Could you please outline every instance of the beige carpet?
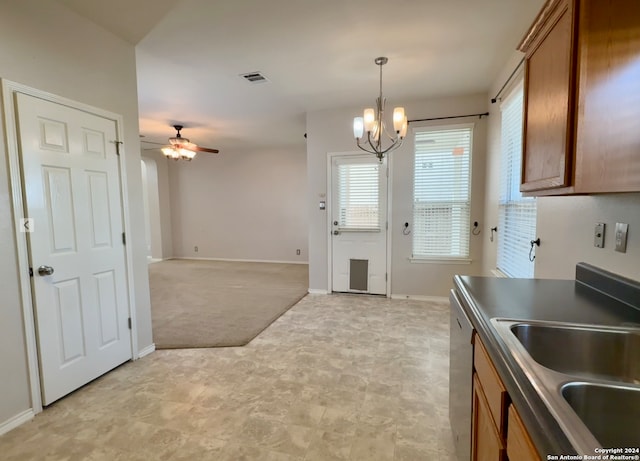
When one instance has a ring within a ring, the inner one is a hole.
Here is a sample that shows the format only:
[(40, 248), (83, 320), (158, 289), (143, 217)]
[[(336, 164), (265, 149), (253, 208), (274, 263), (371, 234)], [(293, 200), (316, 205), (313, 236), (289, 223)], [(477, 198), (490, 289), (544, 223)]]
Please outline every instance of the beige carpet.
[(300, 264), (261, 263), (188, 260), (168, 260), (149, 265), (154, 344), (158, 349), (237, 346), (245, 345), (308, 293), (308, 266)]

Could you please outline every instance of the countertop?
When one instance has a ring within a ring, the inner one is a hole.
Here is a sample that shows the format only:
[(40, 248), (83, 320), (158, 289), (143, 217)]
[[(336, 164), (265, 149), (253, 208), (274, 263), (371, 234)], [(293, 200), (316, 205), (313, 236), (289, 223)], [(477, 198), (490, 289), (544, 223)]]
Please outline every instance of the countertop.
[[(514, 404), (523, 420), (542, 459), (547, 459), (547, 455), (585, 454), (576, 452), (559, 426), (490, 322), (490, 318), (503, 318), (519, 320), (538, 320), (614, 326), (640, 325), (640, 311), (579, 281), (569, 280), (522, 279), (468, 276), (454, 276), (454, 283), (464, 308), (492, 359)], [(608, 284), (595, 283), (598, 289)], [(585, 278), (591, 284), (590, 271)], [(632, 291), (632, 297), (636, 298), (637, 292)], [(623, 290), (630, 287), (622, 286)]]

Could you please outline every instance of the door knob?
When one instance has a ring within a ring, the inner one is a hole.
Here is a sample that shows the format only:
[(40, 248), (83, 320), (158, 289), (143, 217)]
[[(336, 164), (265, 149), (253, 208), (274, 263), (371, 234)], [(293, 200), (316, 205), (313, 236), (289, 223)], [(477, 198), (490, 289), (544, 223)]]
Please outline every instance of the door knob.
[(335, 235), (339, 235), (339, 231), (338, 230), (334, 230), (333, 233)]
[(44, 265), (40, 265), (42, 266), (38, 267), (38, 274), (41, 276), (48, 276), (53, 274), (55, 272), (54, 271), (53, 267)]

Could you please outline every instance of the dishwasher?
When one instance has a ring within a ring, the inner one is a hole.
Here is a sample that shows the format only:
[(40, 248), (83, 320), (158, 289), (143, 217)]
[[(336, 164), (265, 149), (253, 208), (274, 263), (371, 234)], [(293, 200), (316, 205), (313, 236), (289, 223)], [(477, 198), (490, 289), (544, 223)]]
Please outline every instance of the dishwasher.
[(456, 454), (459, 461), (469, 461), (471, 453), (471, 427), (472, 405), (473, 361), (473, 347), (472, 342), (473, 327), (462, 307), (456, 291), (451, 289), (450, 298), (450, 358), (449, 381), (449, 417), (455, 445)]

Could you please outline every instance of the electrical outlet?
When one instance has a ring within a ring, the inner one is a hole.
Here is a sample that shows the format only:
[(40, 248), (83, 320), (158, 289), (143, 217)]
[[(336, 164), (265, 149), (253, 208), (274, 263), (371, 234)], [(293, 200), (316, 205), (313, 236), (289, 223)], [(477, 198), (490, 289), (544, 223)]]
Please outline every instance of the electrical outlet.
[(296, 255), (300, 255), (301, 254), (301, 250), (299, 249), (296, 250)]
[(604, 237), (606, 224), (604, 223), (597, 223), (595, 227), (594, 234), (594, 246), (598, 248), (604, 248)]
[(628, 230), (628, 224), (624, 223), (616, 223), (615, 234), (615, 250), (622, 253), (626, 253), (627, 240)]
[(198, 252), (198, 246), (194, 246), (194, 252)]

